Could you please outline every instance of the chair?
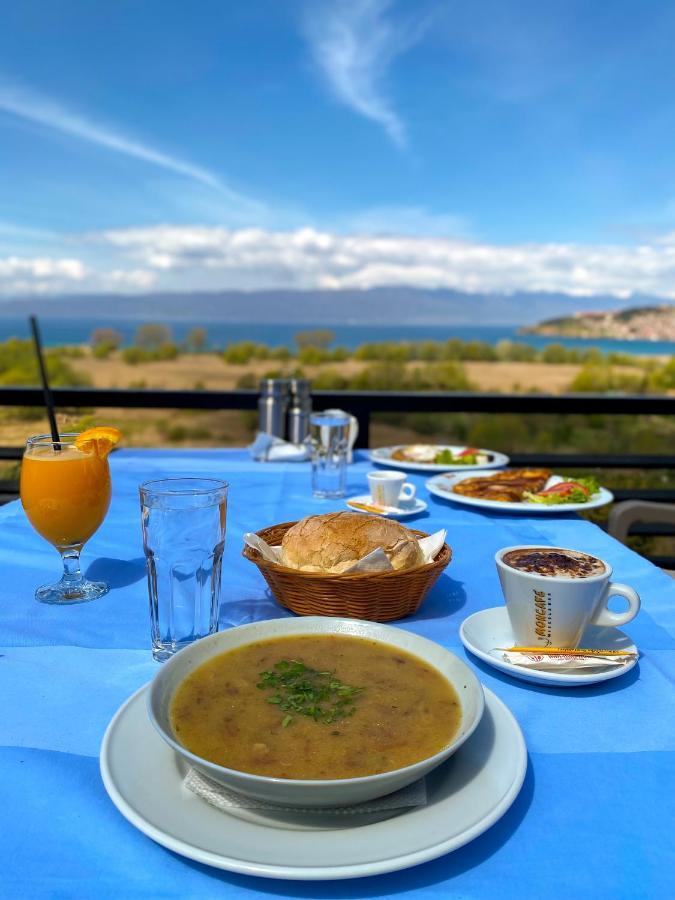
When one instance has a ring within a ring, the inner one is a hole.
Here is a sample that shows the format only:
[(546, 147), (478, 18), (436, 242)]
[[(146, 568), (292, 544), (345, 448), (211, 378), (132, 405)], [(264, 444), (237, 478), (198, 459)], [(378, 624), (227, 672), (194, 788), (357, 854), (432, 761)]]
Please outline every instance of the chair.
[[(639, 500), (629, 500), (614, 504), (608, 517), (607, 530), (610, 535), (625, 544), (632, 526), (640, 522), (673, 526), (673, 530), (675, 533), (675, 505)], [(675, 577), (675, 572), (665, 569), (673, 577)]]

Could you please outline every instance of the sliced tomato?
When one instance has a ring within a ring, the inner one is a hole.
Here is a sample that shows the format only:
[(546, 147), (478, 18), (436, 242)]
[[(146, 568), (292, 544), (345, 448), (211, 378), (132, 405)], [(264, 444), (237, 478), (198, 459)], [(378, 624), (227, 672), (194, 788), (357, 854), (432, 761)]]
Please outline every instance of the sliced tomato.
[(568, 494), (575, 489), (580, 489), (587, 497), (589, 494), (589, 490), (584, 486), (575, 481), (568, 481), (559, 483), (537, 493), (538, 496), (544, 496), (554, 494), (560, 494), (564, 495)]
[(460, 452), (456, 454), (457, 457), (461, 457), (471, 455), (477, 455), (480, 451), (476, 448), (466, 448)]

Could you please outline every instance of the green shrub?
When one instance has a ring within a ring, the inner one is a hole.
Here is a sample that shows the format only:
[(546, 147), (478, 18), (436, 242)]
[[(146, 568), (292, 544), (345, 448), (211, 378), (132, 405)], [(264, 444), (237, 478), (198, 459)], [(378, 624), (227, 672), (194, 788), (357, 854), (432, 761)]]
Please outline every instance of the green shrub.
[(173, 360), (177, 358), (179, 354), (179, 347), (174, 343), (169, 341), (162, 344), (154, 351), (153, 360), (157, 361), (164, 360)]
[(258, 386), (259, 380), (254, 373), (248, 372), (240, 376), (236, 383), (236, 387), (240, 389), (256, 389)]
[(135, 345), (142, 349), (151, 351), (157, 350), (163, 345), (171, 343), (172, 339), (171, 327), (163, 323), (147, 323), (139, 326), (136, 330), (134, 340)]
[(177, 359), (180, 351), (175, 343), (167, 342), (152, 350), (136, 346), (124, 348), (121, 353), (123, 361), (131, 365), (143, 363)]
[(346, 390), (350, 385), (349, 379), (344, 376), (336, 369), (328, 369), (324, 369), (312, 378), (312, 388), (319, 390)]
[(650, 384), (657, 390), (669, 390), (675, 387), (675, 358), (671, 358), (667, 364), (650, 374), (649, 379)]
[(572, 381), (569, 389), (573, 392), (590, 392), (601, 393), (610, 392), (633, 393), (644, 393), (648, 388), (648, 381), (645, 374), (631, 373), (618, 373), (607, 363), (592, 363), (585, 364)]
[(411, 357), (410, 345), (402, 342), (381, 342), (379, 343), (365, 343), (356, 348), (353, 354), (354, 359), (364, 361), (401, 362), (407, 362)]
[(305, 346), (300, 349), (298, 355), (299, 362), (303, 365), (317, 365), (325, 362), (331, 359), (331, 352), (322, 348), (311, 346)]
[(95, 355), (95, 351), (102, 345), (108, 346), (113, 350), (119, 348), (123, 341), (123, 336), (120, 332), (113, 328), (105, 327), (94, 329), (90, 336), (89, 342)]
[[(5, 385), (28, 386), (40, 385), (40, 379), (32, 341), (11, 338), (0, 344), (0, 384)], [(50, 383), (53, 387), (64, 386), (88, 386), (91, 382), (87, 375), (73, 368), (60, 348), (48, 348), (45, 352), (45, 360)]]
[(309, 347), (320, 349), (327, 349), (334, 340), (335, 336), (334, 332), (327, 329), (316, 329), (312, 330), (304, 331), (295, 334), (294, 340), (299, 350)]
[(548, 363), (554, 364), (576, 362), (579, 356), (575, 350), (570, 350), (562, 345), (557, 343), (553, 343), (546, 346), (541, 353), (541, 361)]
[(536, 360), (538, 356), (538, 351), (533, 347), (528, 344), (506, 340), (500, 340), (495, 349), (497, 359), (502, 361), (531, 362)]
[(97, 359), (107, 359), (116, 348), (115, 344), (108, 342), (102, 342), (95, 345), (92, 350), (93, 357)]
[(269, 349), (263, 344), (257, 344), (252, 341), (241, 341), (237, 344), (230, 344), (224, 349), (223, 358), (227, 364), (234, 366), (244, 366), (253, 359), (266, 359), (270, 356)]
[(367, 366), (349, 380), (348, 387), (357, 390), (385, 390), (389, 391), (404, 390), (410, 391), (421, 390), (469, 390), (471, 385), (460, 362), (446, 361), (425, 366), (418, 366), (408, 370), (394, 362), (381, 362)]
[(122, 349), (122, 358), (125, 363), (133, 365), (148, 361), (148, 353), (150, 352), (135, 346), (133, 346)]
[(205, 351), (208, 342), (208, 338), (206, 329), (202, 327), (194, 327), (188, 332), (185, 339), (185, 349), (191, 353), (201, 353)]

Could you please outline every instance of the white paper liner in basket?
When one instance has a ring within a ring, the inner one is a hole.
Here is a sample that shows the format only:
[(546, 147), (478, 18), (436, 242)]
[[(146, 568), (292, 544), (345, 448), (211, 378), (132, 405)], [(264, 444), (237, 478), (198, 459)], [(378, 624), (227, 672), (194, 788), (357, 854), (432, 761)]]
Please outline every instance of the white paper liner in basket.
[[(382, 548), (377, 548), (365, 556), (351, 567), (340, 574), (378, 573), (394, 570), (390, 561)], [(250, 547), (258, 551), (264, 559), (270, 562), (281, 565), (281, 546), (270, 546), (258, 535), (254, 533), (245, 533), (244, 542)], [(446, 537), (446, 529), (441, 529), (433, 534), (419, 540), (418, 542), (424, 557), (424, 565), (432, 562), (444, 544)]]

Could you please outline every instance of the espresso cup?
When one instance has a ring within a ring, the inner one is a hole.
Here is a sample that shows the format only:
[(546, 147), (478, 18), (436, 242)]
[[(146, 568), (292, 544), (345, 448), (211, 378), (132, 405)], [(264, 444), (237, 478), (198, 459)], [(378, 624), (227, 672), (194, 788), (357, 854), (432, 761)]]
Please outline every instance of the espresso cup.
[(367, 474), (371, 499), (376, 505), (394, 507), (399, 508), (410, 505), (416, 496), (416, 489), (414, 485), (405, 481), (406, 477), (404, 473), (392, 471), (374, 471)]
[[(608, 563), (589, 554), (567, 548), (551, 548), (538, 545), (520, 545), (501, 549), (494, 556), (515, 640), (517, 646), (577, 648), (586, 628), (591, 624), (601, 626), (621, 626), (632, 620), (640, 610), (640, 597), (631, 587), (611, 581), (612, 569)], [(515, 551), (539, 551), (558, 554), (570, 561), (569, 571), (575, 570), (575, 561), (579, 563), (578, 569), (582, 574), (559, 574), (566, 568), (555, 564), (539, 566), (540, 571), (524, 571), (505, 562), (504, 557)], [(609, 610), (607, 604), (611, 596), (621, 596), (627, 600), (629, 609), (619, 613)], [(548, 568), (549, 574), (541, 574)]]

